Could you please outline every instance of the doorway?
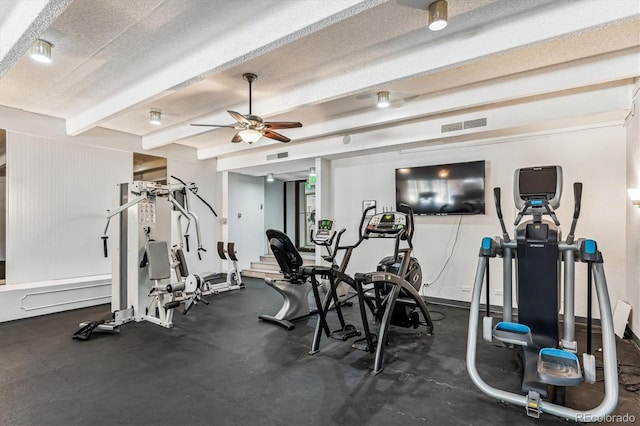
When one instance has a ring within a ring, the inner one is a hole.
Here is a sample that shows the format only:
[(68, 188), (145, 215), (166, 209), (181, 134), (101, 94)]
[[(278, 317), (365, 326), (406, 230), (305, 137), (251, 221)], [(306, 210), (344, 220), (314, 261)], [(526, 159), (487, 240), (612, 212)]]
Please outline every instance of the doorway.
[(311, 240), (315, 227), (315, 186), (310, 184), (308, 181), (295, 181), (296, 189), (295, 210), (296, 226), (296, 246), (299, 251), (305, 251), (310, 252), (315, 250), (315, 246)]

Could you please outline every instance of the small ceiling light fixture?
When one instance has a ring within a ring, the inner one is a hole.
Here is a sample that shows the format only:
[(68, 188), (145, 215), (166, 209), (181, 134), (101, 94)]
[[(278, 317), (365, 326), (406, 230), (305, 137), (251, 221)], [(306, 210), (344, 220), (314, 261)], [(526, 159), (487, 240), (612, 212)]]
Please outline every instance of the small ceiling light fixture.
[(309, 172), (309, 176), (316, 176), (316, 174), (315, 167), (310, 167)]
[(377, 102), (377, 106), (380, 108), (385, 108), (389, 106), (390, 105), (389, 96), (389, 92), (387, 91), (381, 91), (377, 93), (377, 98), (378, 98)]
[(273, 182), (274, 180), (274, 174), (272, 173), (268, 173), (266, 179), (267, 182)]
[(628, 189), (628, 193), (633, 205), (634, 205), (640, 208), (640, 188), (630, 188), (632, 189)]
[(31, 58), (39, 62), (46, 63), (52, 63), (51, 54), (52, 44), (46, 41), (41, 39), (37, 39), (32, 46), (30, 54)]
[(150, 124), (155, 125), (161, 125), (162, 123), (161, 118), (161, 114), (162, 114), (160, 110), (151, 110), (149, 120)]
[(251, 129), (246, 129), (239, 132), (238, 134), (243, 141), (249, 143), (247, 144), (251, 144), (257, 141), (262, 137), (262, 133), (257, 130), (253, 129), (249, 128)]
[(437, 0), (432, 3), (428, 6), (429, 16), (429, 29), (433, 31), (438, 31), (444, 29), (447, 25), (447, 2), (444, 0)]

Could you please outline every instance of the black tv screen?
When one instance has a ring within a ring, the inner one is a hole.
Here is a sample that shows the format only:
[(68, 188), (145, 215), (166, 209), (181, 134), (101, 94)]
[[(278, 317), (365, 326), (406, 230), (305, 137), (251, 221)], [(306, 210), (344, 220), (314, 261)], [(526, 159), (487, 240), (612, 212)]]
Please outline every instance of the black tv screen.
[(470, 162), (395, 169), (396, 193), (396, 208), (399, 208), (400, 203), (406, 203), (412, 207), (415, 215), (452, 215), (485, 214), (485, 160)]

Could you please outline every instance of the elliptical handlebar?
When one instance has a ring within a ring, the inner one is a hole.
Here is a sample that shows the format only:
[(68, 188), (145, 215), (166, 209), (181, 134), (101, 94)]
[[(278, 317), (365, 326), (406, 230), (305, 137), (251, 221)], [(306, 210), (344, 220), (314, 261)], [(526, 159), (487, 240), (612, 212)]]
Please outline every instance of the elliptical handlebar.
[(409, 229), (406, 235), (406, 238), (409, 244), (412, 244), (412, 239), (414, 232), (415, 227), (414, 226), (414, 212), (411, 206), (405, 203), (400, 203), (397, 210), (401, 211), (401, 207), (402, 208), (406, 209), (406, 213), (409, 218), (409, 223), (408, 227)]
[(581, 208), (582, 184), (581, 182), (575, 182), (573, 186), (574, 190), (574, 211), (572, 223), (569, 233), (566, 240), (567, 244), (573, 244), (575, 236), (575, 229), (577, 225), (577, 221), (579, 217)]
[(506, 229), (501, 209), (501, 188), (496, 186), (493, 190), (494, 196), (494, 200), (496, 208), (497, 214), (501, 228), (502, 229), (503, 239), (506, 243), (510, 242), (510, 237)]
[(377, 206), (374, 205), (370, 206), (364, 210), (362, 215), (358, 230), (359, 235), (359, 239), (357, 244), (356, 242), (356, 246), (358, 244), (364, 239), (363, 230), (364, 222), (369, 211), (376, 208), (376, 207)]

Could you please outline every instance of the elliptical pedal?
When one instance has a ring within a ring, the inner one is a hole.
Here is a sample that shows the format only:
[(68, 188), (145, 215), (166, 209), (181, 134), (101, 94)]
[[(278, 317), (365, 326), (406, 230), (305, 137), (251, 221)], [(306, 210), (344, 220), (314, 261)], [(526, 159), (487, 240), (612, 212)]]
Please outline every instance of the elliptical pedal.
[(352, 348), (363, 351), (371, 353), (375, 351), (377, 346), (378, 338), (377, 334), (371, 333), (371, 342), (372, 340), (371, 346), (369, 346), (366, 338), (362, 338), (357, 340), (352, 343)]
[(493, 337), (500, 342), (522, 346), (528, 346), (532, 344), (532, 337), (530, 328), (525, 325), (517, 323), (503, 321), (496, 324), (496, 325), (493, 331)]
[(552, 385), (561, 386), (576, 386), (582, 383), (583, 379), (578, 358), (574, 353), (565, 350), (553, 348), (544, 348), (539, 351), (537, 370), (541, 382)]
[(345, 341), (353, 337), (360, 336), (361, 332), (354, 326), (348, 323), (343, 329), (339, 329), (331, 332), (330, 337), (334, 339), (339, 340)]

